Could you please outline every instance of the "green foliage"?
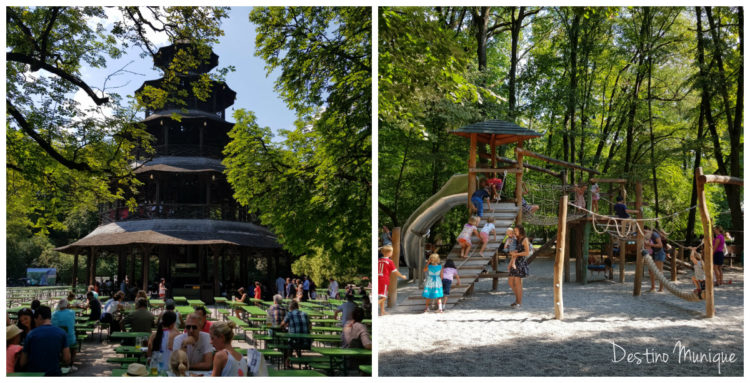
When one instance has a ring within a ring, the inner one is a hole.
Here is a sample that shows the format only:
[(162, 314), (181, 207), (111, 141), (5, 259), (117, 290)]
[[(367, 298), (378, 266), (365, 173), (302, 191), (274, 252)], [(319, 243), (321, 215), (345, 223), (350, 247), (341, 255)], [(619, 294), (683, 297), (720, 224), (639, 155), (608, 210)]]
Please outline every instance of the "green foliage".
[(370, 273), (371, 118), (371, 10), (367, 8), (296, 7), (292, 8), (256, 7), (248, 18), (257, 26), (256, 54), (265, 60), (267, 71), (282, 70), (275, 87), (287, 104), (298, 113), (299, 119), (294, 130), (281, 130), (282, 142), (272, 142), (271, 129), (258, 127), (253, 112), (242, 110), (235, 111), (236, 125), (230, 133), (231, 142), (225, 149), (226, 174), (235, 191), (235, 198), (252, 211), (259, 211), (261, 222), (272, 229), (285, 249), (299, 258), (293, 266), (295, 272), (314, 275), (317, 281), (327, 276), (344, 277)]

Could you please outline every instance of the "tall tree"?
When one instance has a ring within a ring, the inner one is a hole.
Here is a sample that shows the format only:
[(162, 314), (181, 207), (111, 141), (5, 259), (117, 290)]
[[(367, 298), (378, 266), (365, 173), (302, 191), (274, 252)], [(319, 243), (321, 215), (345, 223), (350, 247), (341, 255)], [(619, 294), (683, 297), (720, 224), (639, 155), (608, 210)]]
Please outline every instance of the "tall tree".
[(274, 144), (269, 128), (259, 128), (251, 111), (239, 110), (235, 113), (237, 123), (230, 133), (232, 140), (225, 150), (226, 174), (235, 191), (235, 198), (253, 211), (260, 211), (261, 221), (275, 232), (285, 249), (302, 258), (295, 263), (295, 272), (310, 272), (314, 265), (325, 265), (333, 276), (362, 274), (369, 271), (371, 170), (371, 9), (362, 7), (292, 7), (288, 8), (260, 7), (253, 9), (248, 18), (256, 25), (256, 54), (265, 60), (268, 73), (278, 68), (282, 73), (274, 85), (286, 103), (298, 113), (299, 119), (294, 130), (280, 132), (285, 140)]

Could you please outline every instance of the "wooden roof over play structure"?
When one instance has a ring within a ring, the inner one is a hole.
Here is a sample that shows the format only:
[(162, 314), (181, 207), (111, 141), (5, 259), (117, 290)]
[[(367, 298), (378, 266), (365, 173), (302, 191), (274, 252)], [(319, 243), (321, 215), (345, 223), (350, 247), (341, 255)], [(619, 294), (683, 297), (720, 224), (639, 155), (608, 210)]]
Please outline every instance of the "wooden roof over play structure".
[(477, 142), (498, 145), (503, 145), (513, 143), (543, 136), (543, 134), (526, 128), (521, 127), (514, 123), (500, 120), (488, 120), (471, 124), (450, 132), (453, 134), (465, 137), (470, 138), (472, 134), (476, 134)]

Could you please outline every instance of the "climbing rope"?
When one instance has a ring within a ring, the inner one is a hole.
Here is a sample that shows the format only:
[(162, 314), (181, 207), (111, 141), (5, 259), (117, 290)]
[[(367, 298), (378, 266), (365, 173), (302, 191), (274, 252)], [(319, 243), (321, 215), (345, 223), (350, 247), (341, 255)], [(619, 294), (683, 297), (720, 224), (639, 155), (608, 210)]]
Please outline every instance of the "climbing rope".
[(644, 253), (643, 258), (648, 268), (656, 277), (663, 286), (670, 292), (674, 295), (684, 300), (691, 302), (697, 302), (701, 300), (692, 290), (681, 290), (673, 283), (664, 276), (663, 273), (658, 270), (653, 260), (650, 255)]

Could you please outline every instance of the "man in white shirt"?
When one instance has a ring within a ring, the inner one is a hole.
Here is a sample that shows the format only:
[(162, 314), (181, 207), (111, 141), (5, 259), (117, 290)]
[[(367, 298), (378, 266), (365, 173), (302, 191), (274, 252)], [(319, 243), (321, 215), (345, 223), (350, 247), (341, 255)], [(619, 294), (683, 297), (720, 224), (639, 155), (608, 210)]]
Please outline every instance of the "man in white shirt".
[(201, 331), (201, 320), (198, 314), (190, 313), (186, 320), (186, 333), (181, 334), (176, 337), (173, 342), (173, 351), (183, 349), (187, 354), (191, 370), (212, 370), (212, 364), (213, 348), (209, 334)]

